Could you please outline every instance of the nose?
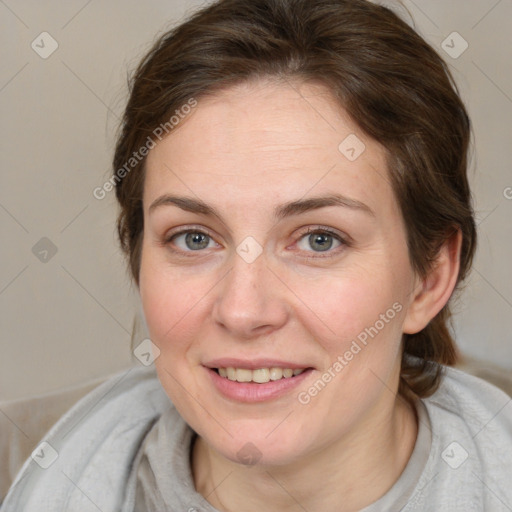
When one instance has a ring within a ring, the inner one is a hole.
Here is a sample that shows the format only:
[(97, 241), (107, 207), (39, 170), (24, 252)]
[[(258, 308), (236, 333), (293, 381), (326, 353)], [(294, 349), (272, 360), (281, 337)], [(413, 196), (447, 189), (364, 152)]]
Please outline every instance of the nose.
[(289, 306), (286, 300), (286, 288), (276, 276), (273, 270), (268, 267), (264, 253), (250, 264), (237, 254), (233, 254), (232, 268), (216, 288), (217, 296), (213, 306), (213, 319), (235, 339), (249, 339), (270, 334), (284, 325), (289, 317)]

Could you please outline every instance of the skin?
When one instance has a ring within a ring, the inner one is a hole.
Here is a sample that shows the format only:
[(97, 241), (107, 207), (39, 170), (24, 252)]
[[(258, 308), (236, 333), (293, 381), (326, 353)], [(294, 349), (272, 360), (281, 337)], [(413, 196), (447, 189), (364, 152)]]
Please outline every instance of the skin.
[[(405, 225), (387, 176), (384, 147), (366, 136), (321, 85), (259, 80), (238, 85), (201, 99), (194, 111), (148, 153), (144, 193), (144, 231), (140, 276), (140, 295), (151, 338), (161, 352), (155, 363), (161, 384), (186, 422), (199, 434), (190, 456), (196, 489), (216, 508), (223, 511), (357, 510), (377, 500), (391, 488), (405, 467), (414, 447), (418, 427), (414, 408), (397, 394), (403, 333), (419, 332), (449, 299), (455, 285), (460, 247), (459, 233), (440, 250), (437, 267), (423, 280), (412, 271), (407, 249)], [(273, 357), (314, 367), (314, 371), (299, 388), (276, 400), (259, 403), (237, 403), (218, 394), (201, 363), (217, 357)], [(296, 397), (321, 377), (362, 331), (374, 324), (396, 302), (403, 307), (308, 404), (301, 404)], [(272, 218), (273, 207), (291, 201), (336, 192), (365, 203), (374, 213), (332, 205), (279, 220)], [(198, 198), (216, 208), (225, 220), (184, 210), (172, 204), (150, 210), (150, 205), (164, 193)], [(323, 252), (308, 239), (305, 228), (329, 227), (351, 242), (347, 245), (332, 239), (332, 247)], [(365, 143), (365, 151), (353, 162), (338, 150), (339, 144), (352, 133)], [(249, 264), (235, 250), (248, 235), (259, 243), (263, 252)], [(210, 233), (200, 251), (182, 235), (169, 241), (169, 237), (181, 227)], [(249, 442), (256, 446), (260, 457), (256, 465), (243, 465), (236, 453)]]

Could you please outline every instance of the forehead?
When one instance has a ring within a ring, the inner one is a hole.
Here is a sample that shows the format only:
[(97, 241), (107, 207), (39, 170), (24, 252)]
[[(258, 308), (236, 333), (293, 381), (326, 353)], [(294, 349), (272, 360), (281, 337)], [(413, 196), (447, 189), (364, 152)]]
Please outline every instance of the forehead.
[(199, 100), (197, 105), (183, 121), (148, 154), (144, 192), (145, 211), (158, 194), (169, 191), (191, 194), (210, 200), (222, 197), (233, 202), (238, 197), (261, 204), (265, 198), (282, 199), (327, 193), (341, 193), (366, 203), (383, 206), (392, 199), (386, 167), (386, 152), (382, 146), (365, 135), (333, 98), (328, 89), (322, 85), (286, 82), (258, 81), (236, 85)]

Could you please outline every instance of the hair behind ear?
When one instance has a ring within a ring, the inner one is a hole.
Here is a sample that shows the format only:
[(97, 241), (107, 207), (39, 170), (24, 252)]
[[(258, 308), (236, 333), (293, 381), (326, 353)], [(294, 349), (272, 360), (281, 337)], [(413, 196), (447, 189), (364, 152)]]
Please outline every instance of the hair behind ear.
[[(460, 355), (448, 326), (451, 322), (451, 313), (447, 304), (429, 323), (424, 329), (416, 334), (403, 334), (403, 341), (402, 368), (399, 389), (399, 393), (405, 396), (411, 397), (411, 392), (417, 396), (424, 397), (432, 395), (438, 388), (441, 381), (443, 368), (440, 364), (453, 365), (457, 363)], [(409, 356), (414, 356), (420, 359), (419, 361)]]

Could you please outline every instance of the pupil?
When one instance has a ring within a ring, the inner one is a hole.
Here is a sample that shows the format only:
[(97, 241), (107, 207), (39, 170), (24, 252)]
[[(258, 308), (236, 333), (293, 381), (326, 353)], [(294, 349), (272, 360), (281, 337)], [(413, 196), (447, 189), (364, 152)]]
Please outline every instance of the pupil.
[[(208, 236), (200, 233), (188, 233), (186, 236), (186, 242), (188, 247), (193, 250), (198, 250), (204, 248), (208, 246), (208, 239), (207, 241)], [(200, 244), (200, 247), (194, 247), (193, 244), (197, 244), (196, 243)], [(202, 239), (202, 244), (201, 242)]]
[[(312, 234), (309, 238), (310, 243), (313, 248), (314, 248), (315, 244), (320, 244), (316, 247), (321, 251), (324, 251), (329, 249), (332, 245), (332, 238), (330, 235), (326, 234)], [(327, 245), (325, 245), (326, 238), (328, 238), (329, 239)]]

